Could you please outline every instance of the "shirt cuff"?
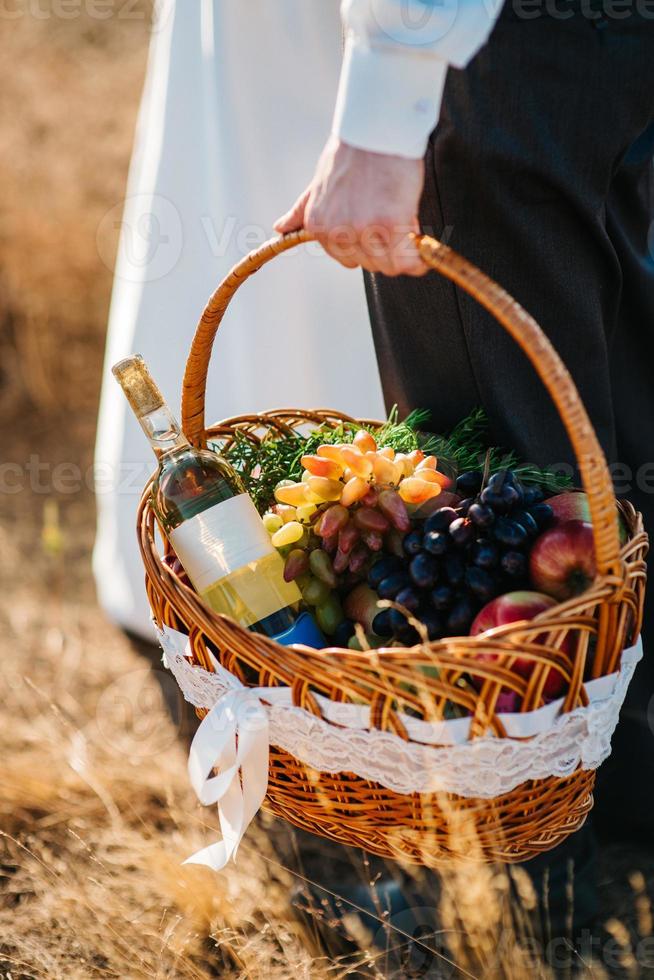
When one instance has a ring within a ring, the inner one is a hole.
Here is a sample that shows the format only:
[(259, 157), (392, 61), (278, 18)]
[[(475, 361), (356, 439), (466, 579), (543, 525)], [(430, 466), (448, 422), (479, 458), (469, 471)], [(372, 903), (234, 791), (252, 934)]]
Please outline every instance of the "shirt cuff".
[(393, 48), (367, 46), (350, 36), (346, 44), (332, 131), (342, 141), (356, 147), (374, 152), (417, 159), (424, 155), (429, 137), (438, 120), (448, 66), (447, 62), (431, 55)]

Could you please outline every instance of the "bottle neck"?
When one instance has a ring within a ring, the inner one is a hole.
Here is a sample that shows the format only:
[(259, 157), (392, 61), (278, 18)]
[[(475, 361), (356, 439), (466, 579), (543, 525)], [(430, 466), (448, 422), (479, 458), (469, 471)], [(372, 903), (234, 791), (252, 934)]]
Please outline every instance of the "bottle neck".
[(160, 461), (172, 455), (190, 448), (190, 444), (184, 435), (176, 419), (164, 404), (152, 411), (139, 417), (140, 424), (153, 450)]

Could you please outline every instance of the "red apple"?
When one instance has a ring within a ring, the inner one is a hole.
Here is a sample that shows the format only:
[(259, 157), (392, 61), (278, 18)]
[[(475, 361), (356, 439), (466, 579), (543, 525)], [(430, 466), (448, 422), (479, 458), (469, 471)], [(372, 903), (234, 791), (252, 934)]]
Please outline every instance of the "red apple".
[[(504, 594), (492, 600), (483, 607), (474, 620), (470, 631), (471, 635), (477, 635), (491, 628), (524, 620), (530, 620), (540, 613), (557, 605), (556, 601), (548, 595), (525, 590)], [(563, 679), (556, 669), (550, 669), (546, 678), (543, 693), (546, 698), (554, 698), (560, 693), (564, 685)], [(526, 657), (517, 657), (512, 668), (521, 676), (528, 678), (532, 673), (536, 665), (535, 661)], [(497, 654), (479, 654), (481, 659), (496, 660)], [(562, 646), (563, 652), (569, 652), (571, 640), (567, 639)], [(512, 693), (504, 688), (500, 693), (500, 697)], [(502, 708), (498, 699), (498, 710), (507, 710), (506, 706)], [(538, 642), (538, 634), (534, 637), (533, 642)], [(505, 698), (506, 704), (511, 699)]]
[[(550, 498), (545, 501), (552, 509), (554, 526), (573, 520), (582, 521), (586, 523), (591, 523), (590, 505), (587, 494), (580, 491), (567, 491)], [(626, 543), (628, 535), (623, 516), (619, 514), (619, 531), (621, 544)]]
[(568, 491), (553, 496), (545, 501), (553, 510), (553, 523), (558, 524), (573, 520), (578, 520), (591, 523), (590, 509), (587, 494), (580, 491)]
[(592, 524), (579, 520), (570, 520), (550, 528), (537, 538), (531, 551), (529, 562), (531, 581), (535, 588), (561, 601), (568, 599), (587, 590), (595, 578), (596, 572)]

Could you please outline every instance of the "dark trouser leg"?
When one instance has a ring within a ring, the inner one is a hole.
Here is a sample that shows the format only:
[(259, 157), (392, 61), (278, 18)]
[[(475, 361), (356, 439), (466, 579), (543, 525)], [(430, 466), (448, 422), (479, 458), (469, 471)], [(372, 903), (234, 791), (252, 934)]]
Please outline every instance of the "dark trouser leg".
[[(607, 203), (607, 228), (619, 260), (622, 276), (622, 290), (619, 314), (610, 352), (618, 463), (615, 473), (616, 491), (628, 494), (643, 515), (650, 534), (654, 534), (654, 168), (654, 123), (631, 145), (615, 175)], [(620, 723), (613, 740), (613, 752), (598, 774), (598, 788), (595, 824), (603, 837), (638, 838), (651, 845), (653, 836), (654, 778), (654, 708), (650, 707), (654, 690), (654, 587), (650, 584), (646, 605), (643, 635), (645, 654), (628, 692)]]
[[(520, 19), (509, 10), (503, 14), (490, 42), (464, 71), (450, 71), (441, 118), (427, 153), (427, 178), (421, 213), (423, 228), (441, 237), (507, 288), (540, 322), (571, 371), (609, 459), (645, 460), (654, 441), (654, 389), (644, 375), (654, 362), (645, 353), (653, 338), (652, 267), (643, 263), (642, 229), (650, 221), (651, 202), (632, 200), (636, 189), (625, 170), (621, 196), (621, 162), (654, 119), (654, 22), (631, 17), (595, 28), (587, 17)], [(434, 429), (444, 430), (478, 403), (487, 409), (495, 441), (514, 448), (525, 458), (542, 463), (573, 462), (566, 435), (532, 368), (502, 330), (475, 302), (433, 273), (420, 280), (367, 277), (368, 300), (386, 400), (406, 411), (416, 407), (430, 408)], [(622, 812), (630, 812), (626, 796), (640, 785), (642, 818), (649, 821), (654, 805), (654, 746), (641, 727), (638, 746), (619, 735), (614, 758), (616, 770), (630, 771), (620, 786)], [(629, 263), (634, 230), (616, 199), (630, 195), (640, 245)], [(646, 667), (635, 678), (642, 709), (653, 689)], [(545, 863), (557, 864), (557, 852), (526, 867), (536, 876)], [(577, 836), (578, 855), (587, 849), (583, 834)], [(636, 502), (651, 510), (643, 495)], [(551, 904), (566, 899), (550, 894)]]

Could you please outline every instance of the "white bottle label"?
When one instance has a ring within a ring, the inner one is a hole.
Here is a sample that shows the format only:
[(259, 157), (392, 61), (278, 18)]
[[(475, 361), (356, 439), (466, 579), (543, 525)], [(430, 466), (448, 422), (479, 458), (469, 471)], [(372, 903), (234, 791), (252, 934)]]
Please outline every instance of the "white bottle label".
[(201, 593), (217, 582), (241, 568), (275, 552), (267, 532), (252, 500), (246, 492), (223, 501), (194, 516), (169, 533), (170, 542), (196, 590)]

